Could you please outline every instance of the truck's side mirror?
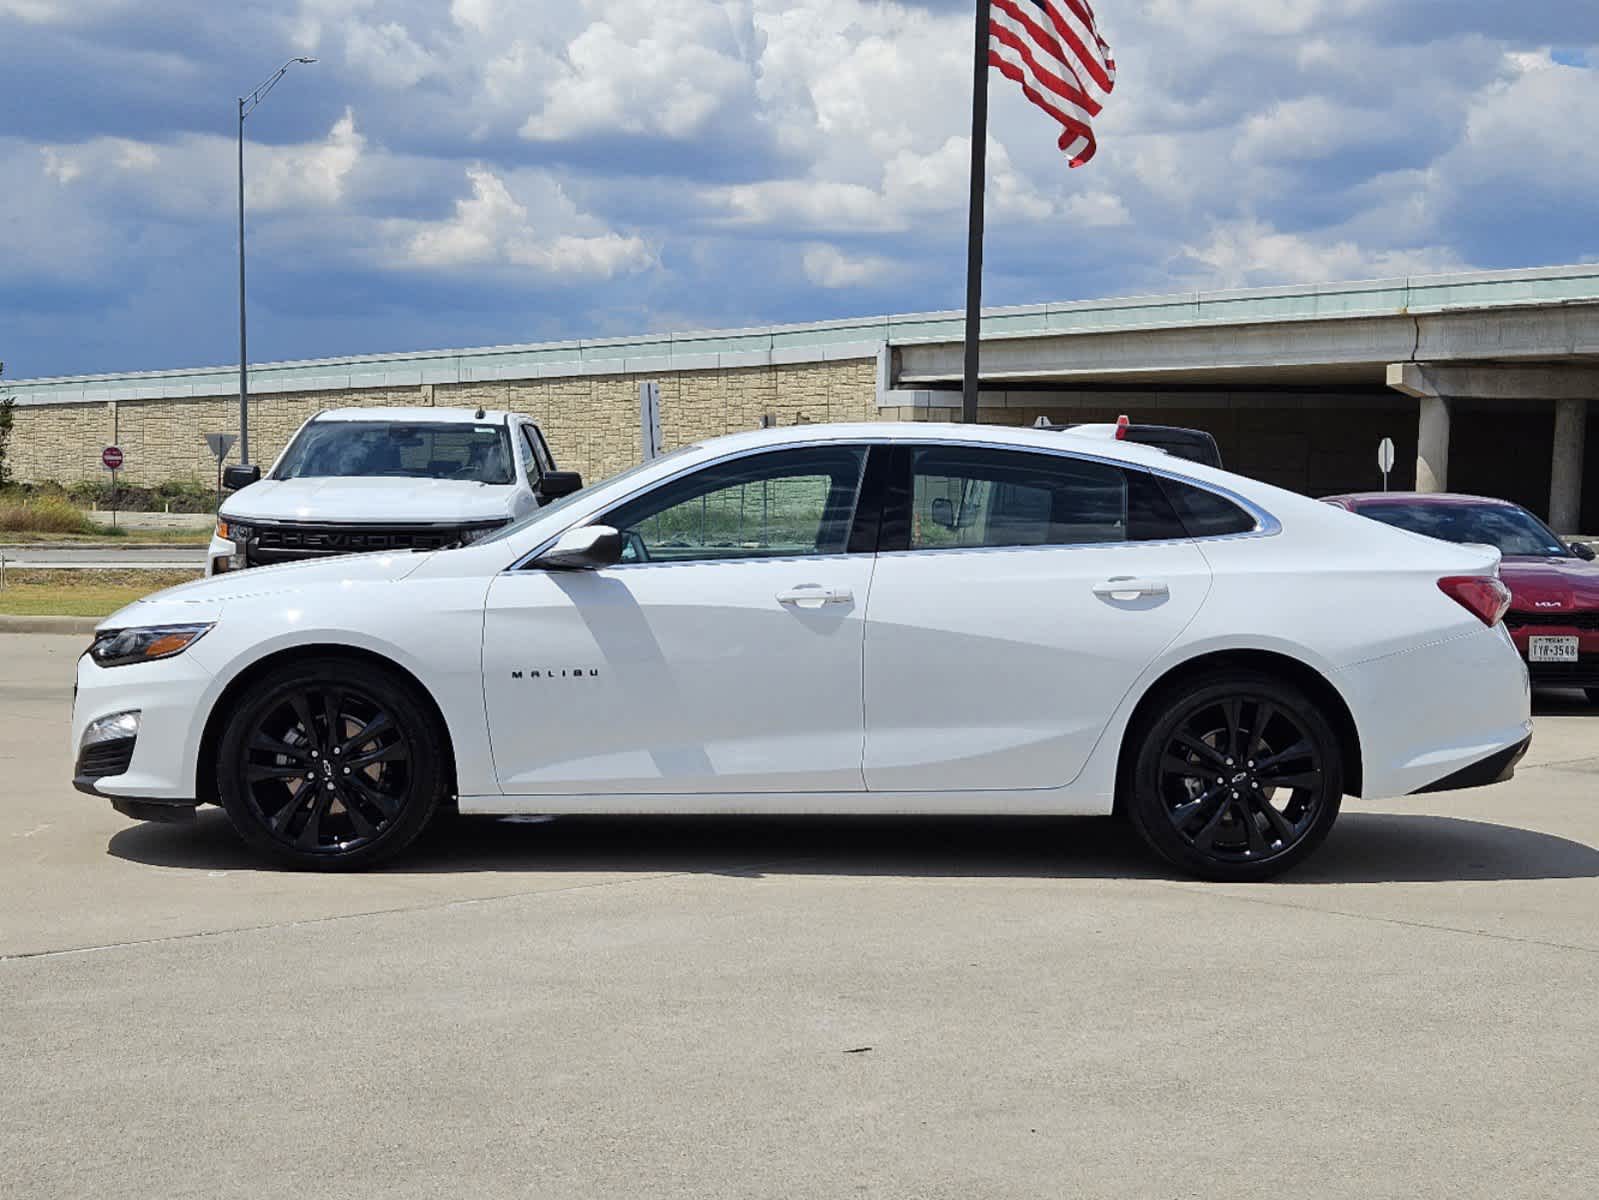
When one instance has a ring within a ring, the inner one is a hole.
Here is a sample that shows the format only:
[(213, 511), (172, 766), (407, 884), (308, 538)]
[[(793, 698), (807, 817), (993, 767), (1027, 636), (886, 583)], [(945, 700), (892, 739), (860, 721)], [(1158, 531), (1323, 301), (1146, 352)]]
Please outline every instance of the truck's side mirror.
[(603, 525), (591, 525), (568, 530), (558, 537), (554, 545), (534, 561), (534, 566), (559, 570), (588, 570), (614, 565), (622, 558), (623, 538), (618, 529)]
[(936, 524), (948, 530), (955, 530), (957, 523), (953, 502), (948, 497), (935, 497), (931, 502), (930, 518)]
[(1578, 542), (1573, 542), (1568, 544), (1572, 553), (1582, 560), (1591, 562), (1595, 560), (1596, 554), (1594, 548), (1586, 543)]
[(536, 492), (541, 504), (575, 493), (583, 487), (582, 475), (576, 471), (551, 470), (544, 473), (539, 482)]
[(260, 465), (249, 464), (226, 467), (223, 474), (224, 487), (232, 491), (237, 491), (259, 481), (262, 475)]

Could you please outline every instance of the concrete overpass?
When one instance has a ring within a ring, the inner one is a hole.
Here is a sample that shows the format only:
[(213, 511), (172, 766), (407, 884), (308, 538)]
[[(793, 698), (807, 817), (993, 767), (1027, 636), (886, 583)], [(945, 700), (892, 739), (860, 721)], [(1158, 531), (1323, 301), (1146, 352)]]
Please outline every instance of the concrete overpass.
[[(1025, 307), (985, 313), (981, 405), (983, 418), (1007, 420), (1007, 409), (1065, 417), (1116, 409), (1149, 419), (1179, 419), (1217, 429), (1226, 453), (1244, 471), (1313, 492), (1376, 485), (1375, 444), (1385, 435), (1409, 451), (1394, 485), (1509, 495), (1550, 516), (1558, 529), (1599, 528), (1599, 495), (1584, 514), (1583, 476), (1595, 457), (1588, 452), (1587, 404), (1599, 394), (1599, 264), (1585, 266)], [(939, 314), (893, 340), (885, 358), (883, 386), (893, 401), (942, 420), (958, 412), (962, 348), (950, 314)], [(1269, 459), (1297, 437), (1313, 460), (1321, 449), (1347, 459), (1353, 438), (1370, 465), (1344, 464), (1321, 472)], [(1220, 414), (1255, 413), (1242, 420)]]
[[(1113, 419), (1118, 413), (1209, 429), (1235, 470), (1314, 495), (1377, 487), (1376, 443), (1391, 436), (1401, 455), (1391, 486), (1472, 491), (1509, 497), (1552, 519), (1561, 532), (1599, 532), (1599, 435), (1589, 436), (1587, 405), (1599, 392), (1599, 263), (1568, 267), (1035, 305), (985, 311), (980, 418), (1001, 423)], [(564, 463), (600, 477), (637, 461), (639, 379), (661, 382), (663, 428), (671, 445), (760, 424), (861, 419), (951, 420), (959, 417), (960, 312), (885, 315), (791, 325), (358, 356), (252, 365), (252, 445), (269, 461), (306, 415), (345, 403), (509, 407), (538, 417)], [(236, 366), (17, 381), (8, 388), (18, 403), (11, 469), (20, 480), (100, 479), (99, 448), (115, 440), (129, 451), (124, 480), (145, 483), (213, 475), (203, 433), (236, 430)]]

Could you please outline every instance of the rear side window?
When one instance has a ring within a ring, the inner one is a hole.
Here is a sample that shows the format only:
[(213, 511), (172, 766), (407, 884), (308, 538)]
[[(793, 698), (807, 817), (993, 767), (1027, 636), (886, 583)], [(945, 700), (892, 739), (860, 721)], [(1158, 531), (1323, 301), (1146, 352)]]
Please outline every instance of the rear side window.
[(1115, 543), (1127, 541), (1128, 487), (1124, 473), (1115, 466), (1065, 457), (976, 447), (937, 446), (916, 448), (912, 455), (910, 549), (938, 549)]
[(1257, 528), (1257, 520), (1241, 507), (1224, 497), (1199, 487), (1164, 478), (1159, 483), (1189, 536), (1195, 538), (1217, 537), (1252, 532)]

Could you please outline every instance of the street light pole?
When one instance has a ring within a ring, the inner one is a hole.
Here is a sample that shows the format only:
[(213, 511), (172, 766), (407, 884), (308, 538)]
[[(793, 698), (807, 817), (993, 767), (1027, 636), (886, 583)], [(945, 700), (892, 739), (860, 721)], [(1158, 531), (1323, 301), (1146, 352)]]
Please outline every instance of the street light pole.
[(294, 63), (311, 64), (318, 60), (310, 57), (297, 57), (286, 62), (271, 76), (249, 94), (238, 99), (237, 119), (238, 249), (239, 365), (239, 440), (241, 464), (249, 464), (247, 343), (246, 314), (246, 285), (244, 159), (244, 125), (246, 117), (255, 109)]
[(240, 97), (238, 104), (238, 289), (239, 343), (239, 400), (240, 464), (249, 464), (248, 417), (247, 342), (246, 330), (245, 237), (244, 155), (244, 135), (245, 101)]

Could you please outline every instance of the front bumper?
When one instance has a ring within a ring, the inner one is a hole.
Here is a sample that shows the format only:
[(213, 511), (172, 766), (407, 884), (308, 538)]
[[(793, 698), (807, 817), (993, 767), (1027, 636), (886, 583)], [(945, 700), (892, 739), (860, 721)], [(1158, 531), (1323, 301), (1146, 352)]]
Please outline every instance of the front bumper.
[[(100, 667), (86, 653), (78, 662), (70, 747), (75, 765), (73, 784), (81, 791), (106, 798), (196, 805), (196, 764), (207, 696), (214, 678), (193, 653), (185, 653), (157, 661), (113, 667)], [(85, 752), (84, 738), (90, 724), (102, 718), (133, 710), (140, 714), (139, 729), (131, 747), (119, 747), (117, 754)]]

